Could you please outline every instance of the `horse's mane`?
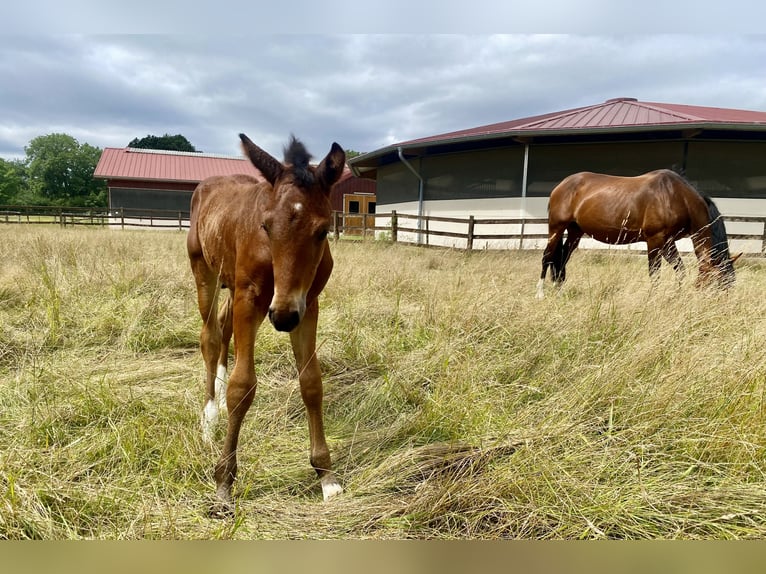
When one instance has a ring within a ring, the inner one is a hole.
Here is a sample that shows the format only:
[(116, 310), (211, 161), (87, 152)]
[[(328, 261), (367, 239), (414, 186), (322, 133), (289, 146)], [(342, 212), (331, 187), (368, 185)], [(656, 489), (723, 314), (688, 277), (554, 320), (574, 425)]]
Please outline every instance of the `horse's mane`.
[(308, 152), (304, 144), (292, 134), (288, 145), (284, 150), (284, 162), (288, 165), (292, 165), (295, 178), (300, 183), (307, 186), (314, 183), (314, 174), (309, 168), (309, 163), (312, 156)]
[(717, 207), (711, 198), (705, 194), (698, 191), (706, 203), (710, 219), (710, 226), (713, 248), (712, 258), (716, 263), (730, 258), (728, 243), (728, 239), (722, 215)]
[(694, 185), (687, 177), (684, 169), (675, 165), (670, 168), (677, 175), (693, 190), (702, 197), (707, 206), (709, 217), (709, 226), (712, 238), (712, 258), (715, 263), (718, 264), (729, 259), (730, 255), (728, 245), (728, 237), (722, 215), (716, 205), (710, 197), (698, 189)]

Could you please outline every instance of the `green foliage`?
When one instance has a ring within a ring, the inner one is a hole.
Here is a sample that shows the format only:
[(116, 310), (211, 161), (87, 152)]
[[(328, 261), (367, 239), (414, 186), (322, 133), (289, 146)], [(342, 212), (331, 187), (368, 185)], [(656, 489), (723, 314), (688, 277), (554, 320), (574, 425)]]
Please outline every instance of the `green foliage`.
[(69, 134), (54, 133), (32, 139), (25, 149), (27, 157), (27, 170), (29, 181), (28, 191), (32, 199), (39, 199), (34, 203), (90, 207), (106, 206), (106, 185), (104, 181), (94, 179), (93, 174), (101, 154), (101, 149), (87, 144), (81, 144)]
[(27, 187), (26, 181), (27, 177), (27, 172), (24, 164), (21, 160), (10, 161), (0, 158), (0, 204), (8, 204), (19, 203), (17, 200), (22, 197)]
[(196, 149), (186, 137), (180, 134), (173, 135), (165, 134), (162, 136), (148, 135), (140, 139), (134, 138), (128, 145), (128, 147), (146, 149), (163, 150), (189, 152), (195, 152), (202, 151)]
[(365, 152), (360, 152), (350, 149), (346, 149), (345, 152), (346, 156), (346, 160), (348, 160), (352, 158), (363, 154)]

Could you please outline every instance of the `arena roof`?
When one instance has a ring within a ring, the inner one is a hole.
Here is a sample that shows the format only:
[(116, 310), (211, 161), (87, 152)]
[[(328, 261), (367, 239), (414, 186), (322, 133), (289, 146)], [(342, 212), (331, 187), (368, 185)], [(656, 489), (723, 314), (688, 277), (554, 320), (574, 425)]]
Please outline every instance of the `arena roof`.
[(766, 112), (687, 105), (637, 101), (638, 99), (622, 97), (610, 99), (603, 103), (497, 123), (400, 142), (353, 158), (349, 163), (357, 175), (392, 160), (400, 148), (404, 151), (421, 152), (430, 147), (507, 138), (517, 138), (522, 141), (543, 136), (553, 137), (627, 132), (681, 130), (688, 134), (701, 129), (766, 131)]

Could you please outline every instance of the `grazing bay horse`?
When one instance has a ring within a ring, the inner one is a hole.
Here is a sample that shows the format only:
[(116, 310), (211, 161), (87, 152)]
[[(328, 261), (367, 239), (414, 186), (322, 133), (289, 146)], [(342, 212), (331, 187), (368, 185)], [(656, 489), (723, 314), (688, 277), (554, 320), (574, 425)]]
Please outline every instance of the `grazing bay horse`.
[[(319, 476), (325, 502), (343, 491), (333, 471), (323, 428), (322, 407), (323, 390), (319, 365), (315, 352), (318, 315), (318, 297), (328, 281), (333, 265), (328, 239), (333, 215), (328, 193), (341, 176), (345, 163), (345, 151), (335, 142), (327, 155), (316, 167), (309, 164), (310, 156), (303, 144), (292, 137), (282, 163), (257, 146), (245, 134), (240, 134), (242, 150), (267, 181), (260, 181), (248, 175), (215, 176), (202, 181), (193, 192), (187, 249), (196, 286), (199, 309), (203, 322), (200, 340), (206, 371), (206, 403), (202, 414), (203, 434), (210, 440), (223, 395), (228, 412), (228, 426), (222, 453), (215, 467), (216, 492), (218, 500), (212, 511), (214, 515), (230, 513), (232, 506), (231, 489), (237, 473), (237, 446), (241, 425), (255, 395), (254, 346), (257, 331), (267, 315), (276, 330), (289, 333), (298, 372), (300, 388), (308, 419), (311, 464)], [(226, 377), (229, 343), (234, 336), (235, 362), (227, 384)], [(218, 310), (218, 294), (225, 286), (229, 291), (228, 297)]]
[(724, 288), (734, 282), (734, 260), (729, 255), (728, 240), (721, 214), (711, 199), (699, 193), (681, 176), (671, 170), (663, 169), (633, 177), (623, 177), (587, 172), (576, 173), (566, 178), (552, 190), (549, 201), (548, 240), (542, 259), (542, 272), (537, 288), (537, 298), (543, 298), (543, 287), (548, 268), (551, 268), (554, 284), (559, 284), (566, 279), (566, 264), (584, 234), (607, 244), (627, 244), (642, 241), (647, 243), (649, 271), (651, 277), (658, 272), (663, 257), (682, 275), (683, 265), (674, 241), (690, 235), (699, 264), (698, 285), (715, 281)]

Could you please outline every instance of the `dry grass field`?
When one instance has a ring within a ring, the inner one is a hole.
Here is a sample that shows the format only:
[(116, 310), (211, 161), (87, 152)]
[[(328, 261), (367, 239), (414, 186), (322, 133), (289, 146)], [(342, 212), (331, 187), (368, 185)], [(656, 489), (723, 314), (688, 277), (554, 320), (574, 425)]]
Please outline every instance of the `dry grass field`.
[(344, 494), (326, 505), (308, 459), (308, 435), (288, 338), (264, 323), (256, 348), (258, 391), (240, 440), (235, 517), (224, 520), (207, 518), (214, 490), (212, 472), (219, 450), (203, 442), (198, 421), (203, 402), (201, 355), (198, 350), (199, 316), (182, 233), (1, 225), (0, 230), (0, 538), (17, 539), (390, 539), (413, 538), (454, 539), (712, 539), (766, 537), (766, 267), (761, 259), (739, 260), (736, 286), (727, 294), (693, 289), (696, 266), (687, 256), (688, 280), (679, 285), (667, 267), (653, 288), (642, 255), (577, 251), (568, 269), (568, 285), (540, 301), (534, 299), (540, 252), (458, 252), (365, 241), (334, 244), (335, 270), (321, 301), (318, 353), (324, 373), (326, 431)]

